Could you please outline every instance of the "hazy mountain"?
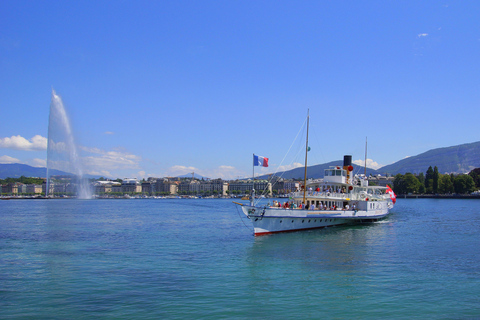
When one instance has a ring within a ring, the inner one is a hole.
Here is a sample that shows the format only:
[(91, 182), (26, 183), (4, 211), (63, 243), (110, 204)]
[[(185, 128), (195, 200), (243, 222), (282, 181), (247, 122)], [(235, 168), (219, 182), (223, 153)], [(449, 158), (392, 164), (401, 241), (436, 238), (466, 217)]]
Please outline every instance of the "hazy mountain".
[[(407, 158), (381, 168), (377, 170), (367, 168), (367, 175), (374, 174), (384, 174), (394, 175), (398, 173), (404, 174), (408, 172), (416, 174), (427, 171), (429, 166), (437, 166), (440, 173), (467, 173), (476, 168), (480, 168), (480, 142), (476, 142), (449, 147), (433, 149), (418, 155)], [(32, 177), (46, 177), (46, 168), (33, 167), (23, 164), (0, 164), (0, 179), (4, 179), (8, 177), (17, 178), (21, 176)], [(324, 170), (332, 166), (343, 166), (343, 160), (336, 160), (328, 163), (309, 166), (307, 172), (308, 178), (323, 178)], [(287, 179), (296, 178), (303, 178), (305, 168), (301, 167), (287, 171), (275, 173), (277, 175)], [(353, 164), (354, 168), (354, 173), (364, 173), (364, 168)], [(52, 175), (68, 175), (68, 173), (56, 170), (52, 170)], [(268, 178), (268, 174), (255, 177), (258, 179)], [(195, 174), (196, 179), (206, 178)], [(191, 174), (187, 174), (182, 177), (191, 177)], [(92, 176), (86, 176), (92, 178), (99, 178)]]
[(416, 174), (421, 172), (425, 173), (429, 166), (437, 166), (440, 173), (467, 173), (476, 168), (480, 168), (480, 142), (465, 144), (449, 147), (433, 149), (419, 155), (407, 158), (381, 168), (377, 171), (383, 174), (387, 173), (391, 174), (395, 174), (399, 173), (404, 174), (408, 172)]
[[(4, 179), (9, 177), (12, 178), (18, 178), (22, 176), (31, 177), (46, 178), (46, 173), (47, 169), (44, 167), (33, 167), (28, 165), (22, 164), (0, 164), (0, 179)], [(64, 175), (68, 173), (57, 170), (52, 170), (52, 175)]]
[[(209, 178), (202, 176), (196, 173), (194, 174), (194, 178), (199, 180), (204, 179), (209, 179)], [(192, 174), (190, 173), (188, 174), (186, 174), (178, 176), (177, 178), (192, 178)]]
[[(332, 166), (343, 166), (343, 160), (333, 161), (328, 163), (309, 166), (307, 169), (307, 178), (323, 178), (324, 174), (324, 170), (329, 168)], [(278, 172), (274, 175), (281, 177), (285, 179), (303, 179), (305, 170), (304, 167), (300, 167), (288, 171), (282, 172)], [(354, 164), (351, 165), (355, 168), (353, 169), (354, 174), (364, 174), (364, 168)], [(367, 168), (367, 175), (373, 174), (377, 174), (377, 171), (373, 169)], [(257, 176), (256, 179), (268, 179), (268, 175)]]
[[(47, 174), (47, 168), (43, 167), (33, 167), (28, 165), (22, 164), (0, 164), (0, 179), (11, 178), (18, 178), (22, 176), (29, 177), (46, 178)], [(51, 175), (71, 175), (70, 173), (64, 172), (59, 170), (51, 169)], [(87, 178), (98, 178), (99, 176), (84, 175)]]
[[(429, 166), (438, 167), (440, 173), (467, 173), (476, 168), (480, 168), (480, 142), (466, 144), (429, 150), (427, 152), (398, 161), (390, 165), (385, 166), (377, 170), (367, 168), (367, 175), (373, 174), (392, 175), (399, 173), (404, 174), (408, 172), (416, 174), (427, 171)], [(339, 160), (323, 164), (309, 166), (307, 170), (307, 178), (323, 178), (324, 170), (332, 166), (343, 166), (343, 160)], [(304, 168), (302, 167), (283, 172), (275, 173), (276, 176), (281, 176), (287, 179), (304, 177)], [(365, 168), (354, 165), (354, 173), (363, 173)], [(264, 175), (257, 178), (268, 178), (268, 175)]]

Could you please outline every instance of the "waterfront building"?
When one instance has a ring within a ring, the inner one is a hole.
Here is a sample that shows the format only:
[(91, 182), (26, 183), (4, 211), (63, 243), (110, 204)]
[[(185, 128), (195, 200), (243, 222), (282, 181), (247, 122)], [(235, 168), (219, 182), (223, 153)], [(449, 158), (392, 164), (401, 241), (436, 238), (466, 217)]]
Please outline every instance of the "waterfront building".
[(24, 193), (31, 194), (41, 194), (42, 192), (42, 185), (31, 184), (27, 184), (29, 185), (26, 185), (26, 192)]
[(114, 186), (117, 186), (120, 190), (116, 192), (121, 192), (121, 183), (114, 181), (96, 181), (94, 184), (94, 193), (98, 195), (101, 194), (111, 193), (114, 192), (113, 189)]
[(131, 178), (127, 178), (123, 180), (121, 186), (121, 192), (125, 194), (134, 193), (141, 193), (142, 191), (142, 187), (140, 183), (136, 178), (130, 179)]
[(114, 193), (122, 193), (122, 186), (119, 182), (118, 184), (112, 184), (111, 188), (111, 192)]
[[(53, 180), (52, 182), (50, 182), (48, 195), (52, 195), (53, 194), (54, 186)], [(47, 188), (46, 186), (47, 184), (45, 180), (42, 184), (42, 193), (46, 195), (47, 195)]]
[(200, 194), (208, 194), (226, 196), (227, 194), (228, 186), (228, 182), (225, 181), (221, 179), (212, 179), (214, 180), (200, 181), (199, 190)]
[(15, 195), (16, 195), (20, 192), (18, 192), (20, 183), (18, 182), (14, 182), (16, 183), (9, 183), (3, 186), (2, 189), (2, 193), (10, 194)]
[(156, 194), (170, 194), (172, 195), (177, 194), (179, 181), (173, 181), (169, 178), (162, 178), (160, 179), (156, 179), (155, 186)]
[(200, 182), (192, 179), (192, 180), (182, 180), (178, 186), (178, 193), (181, 194), (198, 194), (200, 189)]
[(262, 194), (264, 190), (268, 190), (268, 194), (271, 195), (272, 193), (272, 184), (266, 180), (254, 180), (256, 181), (250, 179), (246, 180), (236, 180), (229, 183), (228, 190), (230, 194), (238, 193), (239, 194), (249, 194), (254, 186), (255, 190), (257, 194)]
[(142, 194), (149, 195), (155, 195), (156, 193), (156, 183), (157, 182), (149, 180), (151, 181), (143, 181), (141, 184)]
[(393, 182), (395, 178), (396, 177), (391, 177), (378, 175), (376, 176), (370, 176), (368, 179), (370, 185), (373, 185), (385, 187), (389, 184), (393, 186)]
[(290, 180), (285, 180), (281, 179), (283, 180), (279, 180), (273, 184), (272, 188), (274, 193), (276, 193), (280, 195), (283, 194), (288, 194), (288, 193), (297, 191), (300, 187), (300, 183), (298, 181)]

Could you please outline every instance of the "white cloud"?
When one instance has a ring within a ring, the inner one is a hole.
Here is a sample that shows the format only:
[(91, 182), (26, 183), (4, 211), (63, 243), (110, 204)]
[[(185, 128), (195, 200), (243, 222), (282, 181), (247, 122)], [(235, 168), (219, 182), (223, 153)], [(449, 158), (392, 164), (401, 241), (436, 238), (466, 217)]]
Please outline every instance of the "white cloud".
[(46, 167), (47, 165), (47, 163), (45, 159), (34, 158), (33, 160), (29, 161), (29, 164), (34, 167)]
[(283, 166), (279, 166), (277, 170), (276, 171), (280, 172), (287, 171), (300, 167), (304, 167), (304, 165), (300, 163), (296, 162), (290, 165)]
[[(384, 166), (383, 165), (379, 164), (371, 159), (367, 159), (367, 164), (366, 166), (369, 168), (375, 169), (376, 170)], [(355, 164), (359, 166), (365, 166), (365, 162), (364, 160), (354, 160), (356, 161), (351, 161)]]
[(87, 153), (94, 154), (82, 158), (82, 162), (84, 166), (85, 171), (91, 174), (99, 174), (109, 176), (113, 176), (110, 174), (111, 170), (140, 169), (139, 163), (142, 159), (141, 157), (128, 152), (119, 150), (111, 151), (107, 151), (96, 148), (78, 147), (83, 151)]
[(204, 175), (198, 172), (200, 170), (194, 167), (190, 167), (178, 165), (174, 165), (176, 166), (170, 167), (167, 171), (167, 176), (178, 176), (188, 174), (193, 172), (197, 172), (199, 174)]
[(232, 166), (224, 165), (211, 169), (204, 170), (194, 167), (190, 166), (186, 166), (176, 165), (177, 166), (170, 167), (167, 171), (163, 176), (169, 176), (173, 177), (178, 176), (190, 174), (194, 172), (196, 175), (200, 175), (207, 178), (215, 179), (219, 178), (227, 180), (242, 178), (246, 177), (246, 174)]
[(420, 33), (422, 34), (418, 34), (417, 37), (419, 38), (428, 36), (428, 33)]
[(32, 150), (38, 151), (38, 150), (42, 151), (47, 149), (47, 138), (43, 137), (39, 135), (36, 135), (29, 140), (19, 135), (10, 137), (0, 138), (0, 148), (14, 149), (17, 150), (34, 151)]
[(243, 178), (247, 175), (245, 173), (239, 170), (232, 166), (224, 165), (219, 166), (219, 167), (209, 170), (203, 174), (201, 174), (205, 176), (213, 179), (220, 178), (226, 180), (230, 180), (239, 178)]
[(104, 134), (109, 135), (113, 135), (114, 133), (115, 132), (107, 131), (105, 132), (104, 133)]
[(87, 173), (91, 175), (98, 176), (109, 177), (113, 177), (111, 173), (108, 171), (103, 170), (101, 171), (88, 171)]
[(0, 163), (3, 164), (7, 164), (20, 163), (22, 162), (18, 159), (5, 155), (0, 157)]

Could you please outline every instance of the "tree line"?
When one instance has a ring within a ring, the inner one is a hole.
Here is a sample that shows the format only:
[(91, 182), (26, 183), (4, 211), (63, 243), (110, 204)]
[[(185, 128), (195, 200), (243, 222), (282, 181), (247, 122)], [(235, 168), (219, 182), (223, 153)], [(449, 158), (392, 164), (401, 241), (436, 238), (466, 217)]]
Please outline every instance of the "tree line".
[(5, 179), (0, 179), (0, 185), (1, 185), (18, 182), (25, 184), (34, 184), (41, 185), (44, 181), (45, 180), (41, 178), (37, 178), (21, 176), (20, 178), (11, 178), (9, 177)]
[(433, 168), (430, 166), (425, 174), (421, 173), (417, 175), (410, 173), (396, 175), (393, 184), (393, 189), (396, 194), (469, 194), (479, 189), (480, 185), (480, 168), (476, 168), (467, 174), (439, 174), (437, 166)]

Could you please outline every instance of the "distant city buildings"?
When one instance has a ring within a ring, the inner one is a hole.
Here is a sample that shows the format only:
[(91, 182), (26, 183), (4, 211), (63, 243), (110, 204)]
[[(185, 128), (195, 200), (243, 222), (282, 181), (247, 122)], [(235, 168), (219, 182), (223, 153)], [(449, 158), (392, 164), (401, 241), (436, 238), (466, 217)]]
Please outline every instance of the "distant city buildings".
[[(291, 179), (283, 179), (272, 175), (269, 180), (256, 180), (248, 179), (244, 180), (202, 179), (169, 177), (157, 178), (151, 177), (146, 180), (139, 180), (135, 178), (126, 178), (122, 180), (119, 179), (115, 181), (108, 180), (102, 181), (93, 181), (91, 187), (93, 194), (103, 197), (130, 195), (155, 196), (196, 196), (194, 195), (221, 197), (232, 196), (240, 196), (250, 194), (254, 188), (257, 195), (262, 194), (269, 196), (282, 196), (301, 189), (302, 181)], [(17, 182), (0, 185), (0, 194), (7, 195), (39, 195), (46, 194), (46, 181), (42, 185), (30, 184), (24, 184)], [(51, 181), (49, 195), (64, 195), (71, 196), (76, 194), (76, 185), (69, 180), (64, 178)], [(372, 185), (386, 186), (389, 183), (393, 183), (393, 177), (373, 176), (368, 178)]]

